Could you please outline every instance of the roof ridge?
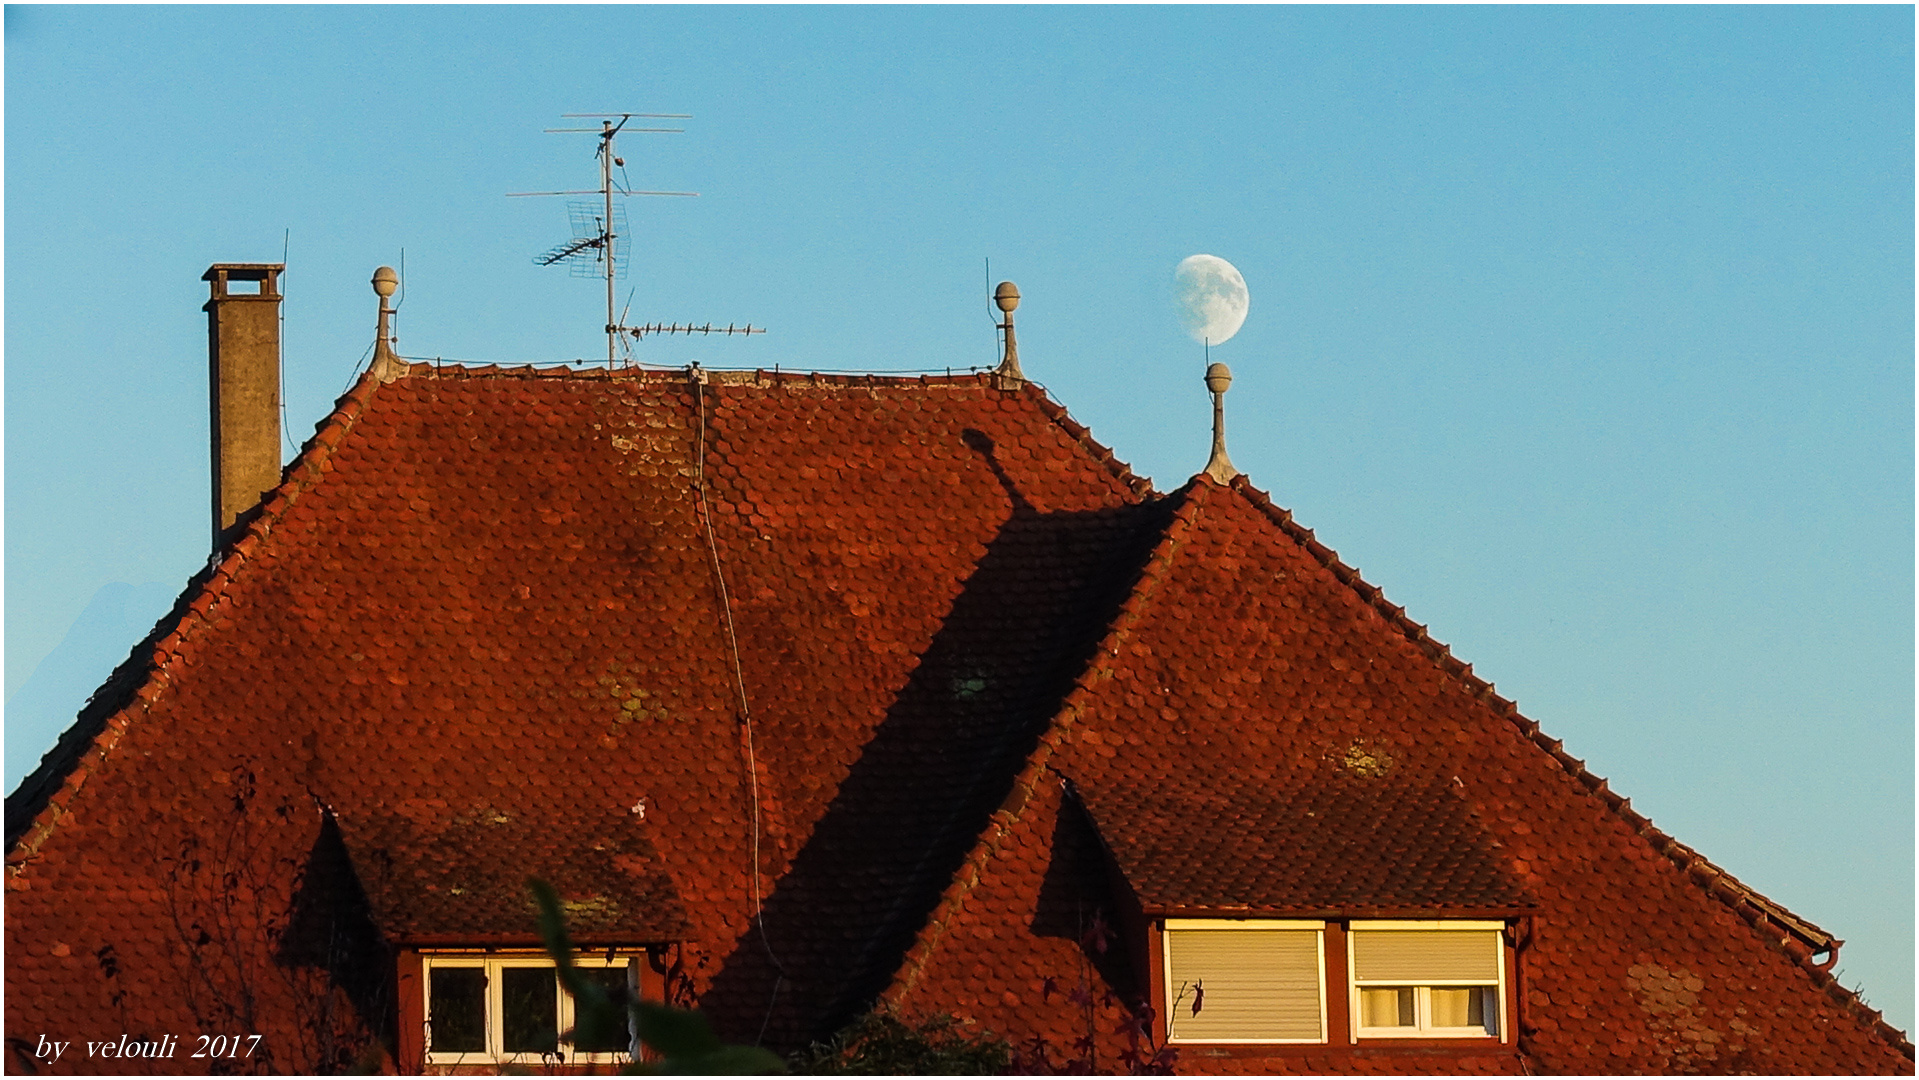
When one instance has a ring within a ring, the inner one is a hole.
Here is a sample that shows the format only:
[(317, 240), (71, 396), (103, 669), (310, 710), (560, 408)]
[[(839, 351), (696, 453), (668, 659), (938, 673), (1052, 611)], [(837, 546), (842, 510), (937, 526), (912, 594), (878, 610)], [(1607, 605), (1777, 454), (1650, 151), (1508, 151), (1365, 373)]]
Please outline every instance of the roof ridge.
[(299, 455), (283, 469), (280, 481), (245, 518), (245, 529), (220, 558), (194, 574), (167, 613), (112, 672), (41, 762), (5, 800), (6, 861), (13, 872), (33, 857), (65, 815), (68, 804), (133, 724), (135, 710), (146, 711), (171, 679), (169, 669), (181, 646), (209, 621), (227, 587), (305, 490), (319, 481), (335, 448), (368, 407), (381, 382), (368, 371), (342, 396), (304, 444)]
[[(1795, 961), (1826, 993), (1908, 1057), (1916, 1055), (1911, 1041), (1831, 974), (1840, 940), (1749, 886), (1655, 826), (1650, 819), (1632, 809), (1629, 799), (1610, 790), (1609, 783), (1563, 749), (1563, 740), (1551, 738), (1512, 701), (1496, 693), (1493, 683), (1474, 674), (1471, 664), (1459, 660), (1445, 644), (1433, 638), (1425, 625), (1413, 621), (1402, 607), (1386, 601), (1383, 590), (1370, 583), (1282, 507), (1240, 473), (1228, 485), (1292, 537), (1336, 577), (1439, 664), (1444, 671), (1465, 683), (1475, 696), (1513, 724), (1528, 740), (1551, 756), (1567, 774), (1621, 818), (1634, 833), (1752, 927), (1772, 947)], [(1813, 954), (1832, 950), (1823, 964), (1812, 961)], [(1769, 925), (1784, 933), (1782, 938), (1765, 932)]]
[(1119, 480), (1128, 485), (1136, 496), (1146, 499), (1155, 493), (1151, 479), (1134, 473), (1129, 464), (1119, 459), (1113, 450), (1092, 437), (1090, 428), (1074, 420), (1064, 405), (1053, 400), (1042, 384), (1029, 380), (1024, 380), (1019, 391), (1033, 400), (1054, 424), (1066, 433)]
[[(776, 387), (793, 384), (855, 388), (880, 385), (977, 386), (1007, 390), (1015, 387), (990, 369), (971, 371), (817, 371), (782, 368), (701, 368), (697, 369), (713, 384), (753, 384)], [(689, 366), (633, 366), (610, 368), (596, 362), (566, 361), (507, 363), (413, 358), (407, 362), (407, 374), (462, 378), (571, 378), (624, 381), (683, 381), (687, 378)], [(1021, 385), (1042, 386), (1033, 380), (1020, 380)]]
[(1094, 685), (1112, 676), (1112, 667), (1147, 605), (1167, 576), (1174, 558), (1197, 519), (1202, 492), (1192, 481), (1163, 498), (1171, 513), (1131, 589), (1101, 637), (1093, 655), (1014, 778), (1007, 795), (961, 863), (902, 960), (901, 965), (878, 1000), (896, 1006), (912, 992), (943, 937), (948, 921), (960, 913), (991, 861), (1032, 800), (1056, 747), (1066, 739)]
[[(701, 369), (711, 383), (733, 386), (751, 385), (778, 389), (792, 384), (844, 389), (921, 386), (975, 387), (1020, 395), (1035, 403), (1046, 417), (1140, 499), (1156, 494), (1151, 478), (1135, 473), (1130, 464), (1119, 459), (1113, 449), (1093, 438), (1089, 427), (1074, 420), (1064, 405), (1052, 399), (1043, 384), (1027, 379), (1012, 383), (990, 370), (958, 374), (906, 373), (834, 373), (756, 369)], [(689, 368), (624, 368), (518, 365), (413, 362), (408, 372), (433, 378), (586, 378), (679, 383), (687, 377)]]

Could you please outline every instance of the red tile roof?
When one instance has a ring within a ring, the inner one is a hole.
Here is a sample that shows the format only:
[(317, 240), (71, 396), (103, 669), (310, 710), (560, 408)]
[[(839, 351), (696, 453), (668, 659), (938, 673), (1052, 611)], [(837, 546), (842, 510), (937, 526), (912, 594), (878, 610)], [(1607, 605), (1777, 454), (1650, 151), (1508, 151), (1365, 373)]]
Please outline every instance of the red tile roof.
[[(1060, 788), (1076, 788), (1124, 881), (1114, 886), (1085, 881), (1075, 901), (1085, 908), (1309, 914), (1350, 917), (1505, 908), (1527, 911), (1520, 1048), (1534, 1071), (1912, 1072), (1912, 1045), (1809, 959), (1830, 938), (1716, 871), (1702, 868), (1594, 777), (1242, 478), (1225, 488), (1202, 476), (1168, 499), (1176, 508), (1135, 589), (995, 819), (922, 933), (885, 999), (907, 1013), (943, 1008), (958, 980), (979, 1000), (987, 987), (1061, 978), (1075, 958), (1065, 952), (1036, 966), (1031, 932), (1048, 831), (1062, 814)], [(1253, 1072), (1387, 1070), (1396, 1057), (1305, 1061), (1297, 1050), (1261, 1054), (1241, 1048), (1230, 1063)], [(1069, 1008), (1027, 1020), (1064, 1046), (1085, 1027)], [(981, 1022), (1014, 1025), (1023, 997), (1002, 1009), (980, 1004)], [(1409, 813), (1370, 792), (1394, 792), (1432, 814)], [(1409, 1065), (1410, 1071), (1467, 1071), (1463, 1061)], [(1187, 1056), (1185, 1066), (1219, 1072), (1228, 1064)], [(1519, 1060), (1502, 1058), (1479, 1066), (1512, 1071)]]
[(1186, 1060), (1205, 1071), (1454, 1071), (1708, 1069), (1911, 1071), (1911, 1046), (1809, 961), (1831, 939), (1660, 834), (1254, 489), (1203, 481), (1159, 499), (1037, 388), (980, 377), (899, 379), (415, 367), (396, 383), (363, 381), (341, 400), (238, 543), (189, 590), (8, 804), (7, 1028), (81, 1039), (237, 1025), (267, 1035), (276, 1069), (344, 1066), (354, 1015), (392, 1041), (391, 970), (324, 971), (342, 943), (532, 945), (516, 887), (530, 873), (554, 880), (586, 942), (677, 941), (699, 1002), (731, 1036), (788, 1046), (831, 1029), (879, 996), (903, 1009), (956, 1012), (1019, 1040), (1080, 1038), (1087, 1013), (1110, 1035), (1144, 977), (1124, 948), (1087, 952), (1088, 923), (1126, 897), (1153, 911), (1532, 913), (1520, 1051), (1378, 1050)]
[[(895, 380), (732, 374), (699, 385), (682, 374), (416, 368), (409, 379), (358, 385), (326, 421), (248, 531), (9, 803), (11, 978), (64, 989), (8, 996), (10, 1026), (95, 1014), (96, 973), (34, 952), (33, 939), (116, 949), (130, 1007), (165, 1009), (181, 936), (168, 912), (192, 886), (169, 853), (188, 849), (204, 868), (300, 866), (331, 811), (389, 941), (443, 941), (470, 917), (474, 939), (511, 940), (513, 893), (529, 873), (553, 873), (596, 935), (662, 934), (684, 921), (705, 1006), (723, 1021), (758, 1030), (783, 967), (768, 1037), (796, 1041), (878, 989), (1037, 734), (1124, 583), (1141, 497), (1150, 491), (1034, 386), (998, 388), (989, 376)], [(239, 803), (280, 826), (229, 842), (218, 828)], [(723, 619), (699, 491), (702, 482), (730, 603)], [(766, 940), (747, 933), (755, 908), (756, 854)], [(741, 725), (737, 669), (753, 724)]]

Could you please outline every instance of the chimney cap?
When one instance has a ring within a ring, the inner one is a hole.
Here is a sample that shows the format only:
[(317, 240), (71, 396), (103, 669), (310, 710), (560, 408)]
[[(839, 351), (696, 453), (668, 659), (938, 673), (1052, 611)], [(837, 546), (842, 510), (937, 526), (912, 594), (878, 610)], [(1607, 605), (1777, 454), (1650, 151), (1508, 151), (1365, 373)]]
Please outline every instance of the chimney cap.
[(211, 265), (203, 275), (202, 280), (212, 282), (224, 276), (227, 280), (250, 281), (265, 281), (285, 270), (285, 263), (216, 263)]
[(997, 307), (1004, 313), (1010, 314), (1018, 307), (1020, 300), (1020, 294), (1016, 285), (1010, 281), (1002, 281), (996, 288), (994, 294), (994, 300)]
[(374, 291), (381, 297), (385, 298), (393, 296), (397, 290), (398, 284), (398, 276), (392, 267), (386, 266), (381, 266), (376, 269), (371, 280)]

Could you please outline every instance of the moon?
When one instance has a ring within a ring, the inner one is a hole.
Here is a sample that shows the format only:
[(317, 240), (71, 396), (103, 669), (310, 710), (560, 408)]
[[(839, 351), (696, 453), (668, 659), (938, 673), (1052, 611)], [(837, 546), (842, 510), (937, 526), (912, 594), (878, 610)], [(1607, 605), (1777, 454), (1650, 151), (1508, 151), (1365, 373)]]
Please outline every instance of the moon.
[(1236, 334), (1243, 324), (1249, 309), (1249, 294), (1243, 276), (1232, 264), (1221, 258), (1207, 254), (1196, 254), (1183, 259), (1174, 272), (1176, 298), (1182, 323), (1193, 340), (1218, 345)]

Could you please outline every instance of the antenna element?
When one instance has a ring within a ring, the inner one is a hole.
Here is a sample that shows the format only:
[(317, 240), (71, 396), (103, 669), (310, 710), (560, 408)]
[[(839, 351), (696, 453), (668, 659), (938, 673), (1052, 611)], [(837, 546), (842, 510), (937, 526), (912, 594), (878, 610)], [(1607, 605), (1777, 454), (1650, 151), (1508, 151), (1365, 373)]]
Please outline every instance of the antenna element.
[(636, 341), (650, 334), (692, 333), (738, 335), (765, 334), (764, 328), (682, 324), (649, 324), (638, 327), (625, 326), (615, 314), (615, 282), (628, 251), (626, 214), (623, 206), (615, 206), (614, 197), (647, 196), (697, 197), (697, 192), (637, 191), (614, 186), (612, 169), (626, 165), (615, 151), (615, 139), (620, 132), (653, 133), (681, 133), (683, 129), (626, 127), (631, 118), (688, 119), (685, 114), (563, 114), (566, 119), (600, 119), (601, 127), (545, 129), (550, 133), (587, 133), (597, 135), (601, 185), (596, 190), (510, 193), (509, 197), (599, 195), (599, 205), (579, 200), (568, 205), (573, 238), (533, 258), (541, 267), (565, 263), (575, 276), (604, 278), (606, 295), (607, 362), (610, 368), (618, 363), (616, 350), (624, 334)]

